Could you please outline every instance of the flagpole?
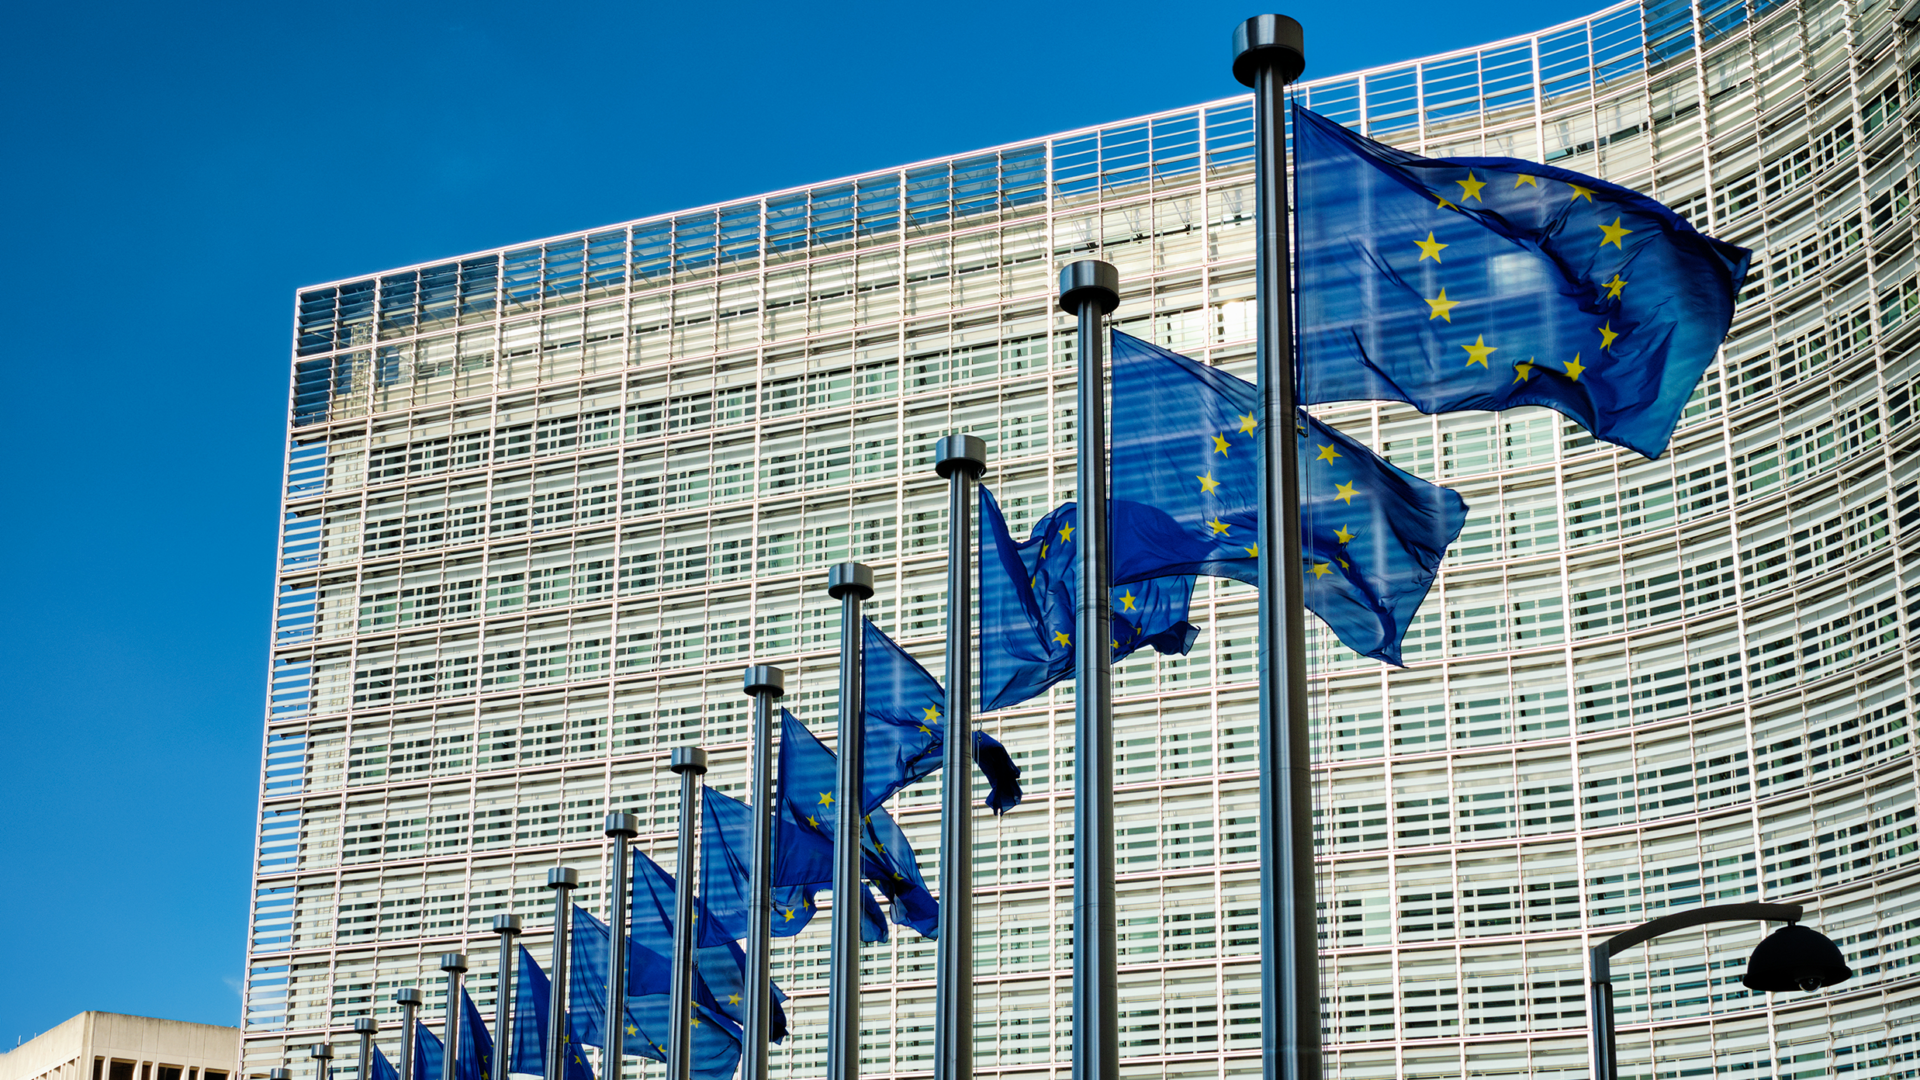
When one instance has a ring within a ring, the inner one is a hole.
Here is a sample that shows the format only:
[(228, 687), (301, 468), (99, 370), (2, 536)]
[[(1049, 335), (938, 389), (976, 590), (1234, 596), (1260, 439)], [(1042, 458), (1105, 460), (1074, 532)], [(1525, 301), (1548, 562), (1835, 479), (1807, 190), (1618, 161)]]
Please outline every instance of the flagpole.
[(945, 685), (947, 698), (946, 739), (943, 750), (942, 813), (939, 909), (937, 935), (935, 1052), (934, 1080), (973, 1080), (973, 1031), (972, 804), (972, 596), (973, 578), (971, 523), (972, 487), (985, 471), (985, 442), (972, 434), (954, 433), (937, 440), (934, 451), (934, 471), (949, 481), (948, 596)]
[(1259, 836), (1263, 1074), (1266, 1080), (1317, 1080), (1321, 1076), (1320, 1005), (1312, 814), (1312, 786), (1305, 656), (1304, 586), (1299, 531), (1298, 463), (1294, 419), (1296, 404), (1283, 89), (1304, 70), (1303, 29), (1293, 18), (1261, 14), (1238, 25), (1233, 32), (1233, 76), (1254, 90), (1257, 350), (1259, 387), (1264, 416), (1261, 426), (1259, 557)]
[(358, 1053), (356, 1071), (356, 1080), (368, 1080), (371, 1076), (371, 1045), (373, 1036), (378, 1032), (378, 1021), (370, 1016), (354, 1018), (352, 1028), (358, 1037)]
[(514, 980), (515, 960), (513, 950), (514, 938), (522, 932), (522, 919), (516, 915), (496, 915), (492, 921), (492, 929), (500, 937), (497, 971), (495, 1053), (490, 1080), (507, 1080), (508, 1067), (511, 1057), (514, 996), (516, 984)]
[(567, 999), (565, 993), (568, 960), (571, 891), (578, 886), (578, 872), (571, 867), (554, 867), (549, 870), (547, 884), (555, 893), (552, 951), (550, 966), (550, 1011), (546, 1045), (545, 1080), (565, 1080)]
[(396, 990), (393, 1000), (402, 1007), (401, 1062), (398, 1068), (399, 1080), (413, 1080), (415, 1046), (416, 1040), (416, 1014), (424, 999), (419, 987), (404, 987)]
[(832, 893), (827, 1080), (858, 1080), (859, 958), (862, 904), (860, 875), (863, 828), (862, 800), (864, 743), (861, 602), (874, 594), (874, 577), (871, 568), (857, 562), (842, 562), (829, 568), (828, 594), (842, 603), (840, 640), (837, 797)]
[(460, 997), (464, 973), (468, 970), (467, 957), (460, 953), (449, 953), (442, 956), (439, 963), (440, 969), (447, 973), (447, 997), (443, 1033), (443, 1054), (441, 1080), (456, 1080), (457, 1051), (461, 1028), (462, 1016)]
[(1102, 319), (1119, 305), (1118, 268), (1100, 260), (1080, 260), (1061, 270), (1059, 300), (1062, 310), (1077, 316), (1077, 537), (1081, 556), (1073, 644), (1075, 663), (1075, 739), (1073, 1024), (1073, 1080), (1114, 1080), (1118, 1075), (1117, 942), (1114, 877), (1110, 569), (1107, 504), (1106, 371)]
[(770, 944), (772, 912), (772, 832), (775, 819), (772, 744), (772, 700), (784, 696), (784, 671), (771, 665), (754, 665), (744, 669), (744, 692), (754, 700), (750, 802), (752, 829), (750, 841), (749, 906), (744, 1037), (741, 1080), (766, 1080), (771, 1018)]
[(606, 1053), (602, 1068), (603, 1076), (610, 1080), (621, 1080), (624, 1060), (624, 1027), (628, 990), (626, 938), (627, 934), (629, 881), (629, 850), (632, 839), (638, 835), (638, 818), (631, 813), (611, 812), (604, 817), (605, 834), (614, 839), (614, 859), (611, 886), (609, 979), (606, 996)]
[(319, 1043), (309, 1047), (309, 1056), (315, 1062), (316, 1070), (316, 1080), (331, 1080), (331, 1061), (334, 1055), (334, 1051), (331, 1043)]
[(691, 1063), (691, 1015), (693, 1003), (693, 975), (696, 941), (694, 921), (695, 824), (699, 816), (699, 778), (708, 771), (707, 753), (697, 745), (673, 748), (669, 768), (680, 777), (680, 815), (677, 846), (673, 957), (670, 990), (670, 1037), (667, 1066), (668, 1080), (689, 1080)]

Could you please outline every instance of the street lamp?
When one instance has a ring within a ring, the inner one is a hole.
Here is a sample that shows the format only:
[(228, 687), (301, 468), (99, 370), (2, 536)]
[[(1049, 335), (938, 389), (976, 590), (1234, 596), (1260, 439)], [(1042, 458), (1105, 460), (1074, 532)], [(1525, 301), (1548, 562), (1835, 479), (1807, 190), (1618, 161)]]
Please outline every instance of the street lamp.
[(1742, 983), (1755, 991), (1776, 992), (1791, 990), (1811, 991), (1842, 982), (1853, 974), (1835, 944), (1819, 932), (1797, 924), (1804, 911), (1799, 904), (1744, 903), (1711, 906), (1663, 916), (1623, 932), (1591, 947), (1589, 954), (1589, 1022), (1593, 1080), (1617, 1080), (1617, 1061), (1610, 965), (1613, 955), (1668, 932), (1717, 922), (1748, 921), (1785, 922), (1789, 924), (1763, 940), (1751, 956)]

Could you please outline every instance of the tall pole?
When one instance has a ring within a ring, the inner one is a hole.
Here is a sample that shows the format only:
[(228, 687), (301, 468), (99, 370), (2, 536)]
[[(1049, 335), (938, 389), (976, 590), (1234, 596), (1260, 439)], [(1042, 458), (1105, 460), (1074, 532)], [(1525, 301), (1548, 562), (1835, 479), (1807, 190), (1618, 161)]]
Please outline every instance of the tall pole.
[(670, 990), (670, 1037), (667, 1065), (668, 1080), (690, 1080), (694, 957), (696, 938), (694, 911), (695, 865), (695, 826), (699, 816), (699, 778), (708, 771), (707, 752), (695, 746), (673, 748), (669, 769), (680, 776), (680, 813), (677, 848), (673, 954)]
[(859, 965), (861, 901), (862, 802), (864, 741), (861, 602), (874, 594), (872, 569), (858, 562), (842, 562), (829, 568), (828, 594), (842, 603), (839, 671), (838, 762), (831, 912), (827, 1080), (859, 1080)]
[(973, 1035), (972, 804), (972, 591), (973, 579), (971, 514), (973, 485), (985, 471), (985, 442), (972, 434), (953, 433), (936, 441), (934, 470), (949, 482), (948, 595), (946, 658), (947, 711), (943, 762), (941, 859), (936, 971), (935, 1080), (973, 1080)]
[(334, 1055), (334, 1049), (330, 1043), (319, 1043), (309, 1047), (309, 1056), (315, 1063), (316, 1073), (315, 1080), (331, 1080), (331, 1061)]
[(1073, 1080), (1114, 1080), (1118, 1075), (1117, 940), (1116, 936), (1112, 734), (1110, 558), (1107, 505), (1106, 388), (1103, 318), (1119, 305), (1119, 277), (1115, 266), (1098, 260), (1080, 260), (1060, 272), (1060, 308), (1077, 316), (1077, 543), (1080, 559), (1073, 640), (1075, 667), (1075, 729), (1073, 1023)]
[(566, 987), (569, 952), (569, 932), (571, 891), (578, 886), (578, 872), (570, 867), (556, 867), (549, 870), (547, 884), (555, 893), (550, 990), (549, 1021), (545, 1050), (545, 1080), (565, 1080), (566, 1044)]
[(419, 987), (404, 987), (396, 990), (393, 1000), (400, 1005), (402, 1012), (401, 1059), (397, 1069), (399, 1080), (414, 1080), (414, 1059), (416, 1051), (416, 1021), (417, 1011), (425, 999)]
[(277, 1067), (268, 1069), (267, 1076), (268, 1080), (292, 1080), (292, 1072), (289, 1068), (283, 1067)]
[(522, 931), (522, 920), (518, 915), (505, 914), (495, 916), (492, 922), (492, 929), (499, 937), (495, 1023), (495, 1050), (490, 1080), (507, 1080), (512, 1049), (513, 1010), (516, 990), (514, 940)]
[(467, 957), (459, 952), (442, 955), (439, 966), (447, 975), (447, 995), (443, 1034), (443, 1050), (441, 1080), (456, 1080), (457, 1072), (456, 1066), (462, 1019), (461, 999), (463, 975), (468, 970)]
[(772, 701), (784, 695), (784, 671), (770, 665), (754, 665), (744, 670), (743, 689), (754, 700), (754, 709), (750, 799), (752, 828), (750, 843), (749, 907), (743, 1052), (741, 1067), (741, 1080), (767, 1080), (771, 1017), (770, 944), (772, 917), (772, 830), (775, 816), (772, 741)]
[(1254, 90), (1257, 350), (1259, 391), (1264, 415), (1257, 458), (1260, 515), (1258, 531), (1259, 637), (1259, 836), (1263, 1076), (1267, 1080), (1317, 1080), (1321, 1075), (1320, 1006), (1312, 814), (1312, 786), (1305, 656), (1304, 588), (1300, 539), (1295, 384), (1283, 90), (1305, 68), (1302, 26), (1284, 15), (1260, 15), (1241, 23), (1233, 32), (1233, 75)]
[(610, 891), (610, 950), (605, 1022), (606, 1044), (602, 1071), (607, 1080), (621, 1080), (624, 1060), (624, 1026), (628, 994), (627, 947), (628, 900), (630, 888), (629, 856), (631, 840), (638, 835), (638, 818), (631, 813), (611, 812), (604, 817), (604, 831), (614, 842), (614, 858)]
[(368, 1080), (372, 1077), (371, 1064), (371, 1046), (373, 1037), (379, 1029), (377, 1020), (370, 1016), (354, 1018), (352, 1027), (358, 1038), (358, 1052), (356, 1070), (356, 1080)]

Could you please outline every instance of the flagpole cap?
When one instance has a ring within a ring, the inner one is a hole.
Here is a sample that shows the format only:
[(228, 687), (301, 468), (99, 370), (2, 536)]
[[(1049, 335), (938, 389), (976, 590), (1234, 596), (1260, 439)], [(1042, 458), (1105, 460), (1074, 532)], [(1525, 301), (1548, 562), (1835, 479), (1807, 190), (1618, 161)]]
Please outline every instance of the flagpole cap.
[(843, 562), (831, 566), (828, 575), (828, 590), (831, 597), (838, 600), (850, 595), (860, 600), (870, 599), (874, 593), (874, 575), (870, 567), (858, 562)]
[(547, 884), (549, 888), (565, 888), (569, 889), (577, 887), (579, 883), (578, 871), (570, 867), (554, 867), (549, 870)]
[(270, 1068), (267, 1073), (268, 1080), (291, 1080), (292, 1072), (289, 1068)]
[(316, 1060), (331, 1060), (335, 1054), (331, 1043), (320, 1043), (309, 1046), (309, 1057)]
[(1120, 303), (1118, 270), (1113, 264), (1094, 259), (1078, 260), (1062, 268), (1060, 273), (1059, 306), (1069, 314), (1077, 314), (1084, 303), (1093, 302), (1099, 304), (1101, 314), (1110, 314)]
[(638, 818), (634, 814), (623, 812), (610, 812), (605, 817), (603, 827), (607, 836), (631, 839), (638, 835)]
[(704, 775), (708, 770), (708, 754), (703, 748), (696, 746), (675, 747), (671, 753), (669, 769), (676, 774), (685, 774), (690, 773), (695, 776)]
[(934, 465), (936, 473), (943, 479), (950, 479), (956, 471), (963, 471), (971, 479), (977, 479), (984, 473), (986, 465), (986, 448), (983, 440), (976, 436), (964, 433), (952, 433), (937, 440), (934, 450)]
[(423, 992), (417, 987), (403, 987), (396, 990), (393, 997), (394, 1002), (403, 1006), (421, 1006), (424, 1001)]
[(465, 973), (468, 969), (468, 962), (465, 954), (457, 953), (442, 954), (438, 963), (441, 970), (451, 973)]
[(1293, 82), (1304, 70), (1304, 32), (1300, 23), (1285, 15), (1266, 14), (1252, 17), (1235, 27), (1232, 35), (1233, 73), (1237, 81), (1250, 88), (1255, 86), (1258, 73), (1263, 66), (1272, 65), (1277, 68), (1283, 85)]
[(746, 668), (743, 675), (743, 691), (750, 696), (758, 696), (779, 697), (784, 696), (785, 676), (783, 669), (769, 665), (753, 665)]
[(352, 1030), (358, 1034), (369, 1035), (377, 1034), (380, 1029), (376, 1019), (368, 1016), (354, 1018), (352, 1026)]

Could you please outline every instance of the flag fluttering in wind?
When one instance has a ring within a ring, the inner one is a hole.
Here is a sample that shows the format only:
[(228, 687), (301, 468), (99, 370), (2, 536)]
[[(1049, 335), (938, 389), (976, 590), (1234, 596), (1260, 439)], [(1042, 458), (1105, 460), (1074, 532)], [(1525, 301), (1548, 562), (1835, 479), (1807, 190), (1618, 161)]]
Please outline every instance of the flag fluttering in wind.
[(1657, 458), (1727, 331), (1752, 253), (1698, 232), (1683, 218), (1645, 195), (1577, 173), (1511, 158), (1427, 159), (1369, 140), (1296, 105), (1294, 134), (1298, 233), (1299, 377), (1303, 404), (1350, 400), (1400, 400), (1428, 413), (1543, 405), (1563, 413), (1600, 438)]
[(441, 1076), (444, 1053), (444, 1044), (442, 1039), (431, 1031), (425, 1023), (416, 1021), (415, 1056), (414, 1075), (417, 1080), (434, 1080)]
[[(588, 910), (575, 905), (569, 988), (569, 1033), (573, 1043), (604, 1047), (610, 929)], [(735, 1025), (697, 999), (692, 1006), (692, 1076), (698, 1080), (728, 1080), (735, 1071), (741, 1051), (741, 1033)], [(664, 1061), (670, 1041), (670, 990), (664, 983), (639, 994), (630, 986), (626, 1012), (625, 1046), (636, 1055)], [(630, 945), (630, 970), (639, 950)], [(636, 893), (636, 917), (640, 907)]]
[[(670, 994), (676, 879), (643, 853), (634, 852), (629, 972), (630, 995)], [(744, 1024), (745, 955), (736, 939), (745, 919), (727, 922), (713, 916), (702, 895), (696, 895), (694, 906), (696, 929), (695, 968), (692, 990), (694, 1002), (739, 1026)], [(772, 987), (773, 1007), (769, 1019), (769, 1038), (776, 1043), (786, 1037), (787, 1023), (781, 1003), (787, 996), (776, 986)]]
[[(945, 691), (933, 676), (868, 619), (863, 629), (864, 735), (863, 810), (872, 811), (898, 791), (939, 769), (943, 765), (947, 704)], [(997, 813), (1004, 813), (1022, 801), (1017, 768), (1002, 745), (983, 731), (974, 730), (974, 761), (990, 782), (987, 805)]]
[(398, 1071), (376, 1044), (372, 1047), (371, 1080), (398, 1080)]
[[(520, 946), (515, 988), (515, 1004), (509, 1073), (544, 1075), (547, 1035), (549, 1028), (551, 984), (549, 978), (525, 947)], [(569, 1046), (565, 1061), (565, 1080), (594, 1080), (591, 1068), (576, 1046)]]
[(463, 1016), (460, 1033), (460, 1046), (456, 1061), (456, 1080), (487, 1080), (491, 1075), (494, 1045), (480, 1014), (464, 986), (461, 991)]
[[(995, 496), (982, 484), (979, 497), (981, 548), (981, 678), (983, 711), (1011, 707), (1074, 675), (1075, 608), (1079, 587), (1079, 551), (1076, 503), (1066, 503), (1038, 520), (1026, 542), (1014, 542)], [(1115, 662), (1149, 645), (1162, 654), (1187, 654), (1199, 632), (1187, 619), (1194, 582), (1192, 575), (1159, 577), (1112, 589), (1112, 649)]]
[[(1113, 354), (1114, 474), (1126, 478), (1127, 513), (1115, 512), (1115, 578), (1122, 579), (1123, 552), (1128, 574), (1155, 575), (1185, 568), (1250, 581), (1260, 555), (1253, 535), (1258, 513), (1257, 446), (1259, 400), (1256, 387), (1234, 376), (1116, 331)], [(1294, 421), (1300, 461), (1301, 535), (1306, 604), (1352, 651), (1399, 665), (1403, 635), (1430, 588), (1447, 547), (1464, 526), (1466, 506), (1458, 494), (1397, 469), (1366, 447), (1301, 411)]]

